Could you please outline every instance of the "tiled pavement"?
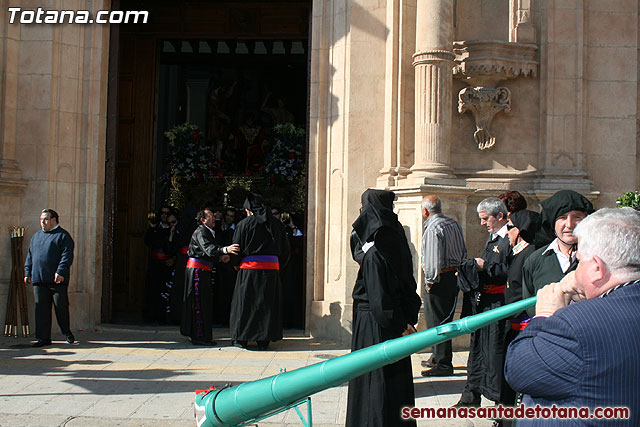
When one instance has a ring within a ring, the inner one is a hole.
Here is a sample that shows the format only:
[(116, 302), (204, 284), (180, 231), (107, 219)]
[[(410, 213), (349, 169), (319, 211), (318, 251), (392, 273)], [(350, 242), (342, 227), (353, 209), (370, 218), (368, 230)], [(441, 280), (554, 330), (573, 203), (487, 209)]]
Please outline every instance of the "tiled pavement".
[[(219, 346), (212, 348), (194, 347), (172, 327), (131, 327), (103, 325), (93, 331), (74, 331), (79, 342), (69, 346), (60, 335), (54, 336), (54, 345), (40, 349), (30, 348), (30, 339), (0, 337), (0, 426), (195, 426), (193, 412), (194, 390), (230, 383), (234, 384), (266, 377), (339, 356), (348, 352), (343, 346), (303, 337), (293, 331), (287, 331), (285, 340), (272, 344), (270, 351), (252, 351), (231, 347), (227, 329), (214, 331)], [(454, 358), (454, 376), (429, 379), (420, 377), (422, 355), (412, 355), (417, 407), (448, 407), (457, 401), (465, 380), (466, 352), (456, 352)], [(313, 426), (340, 426), (344, 424), (347, 388), (346, 384), (312, 395)], [(294, 410), (290, 410), (258, 422), (266, 426), (302, 426)], [(490, 420), (438, 420), (421, 422), (417, 425), (458, 426), (491, 426)]]

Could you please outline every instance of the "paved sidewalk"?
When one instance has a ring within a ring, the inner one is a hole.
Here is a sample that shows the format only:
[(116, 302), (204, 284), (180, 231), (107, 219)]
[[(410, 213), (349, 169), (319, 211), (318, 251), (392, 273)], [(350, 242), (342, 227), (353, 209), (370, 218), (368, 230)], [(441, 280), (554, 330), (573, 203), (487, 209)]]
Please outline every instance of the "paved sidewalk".
[[(103, 325), (91, 331), (74, 331), (78, 342), (73, 345), (68, 345), (60, 334), (54, 336), (53, 346), (38, 349), (30, 347), (31, 339), (0, 337), (0, 426), (196, 426), (193, 412), (194, 390), (239, 383), (278, 374), (282, 369), (291, 370), (345, 354), (349, 351), (342, 346), (296, 335), (296, 331), (285, 331), (286, 339), (273, 344), (269, 351), (252, 351), (231, 347), (227, 329), (213, 331), (219, 346), (214, 348), (194, 347), (172, 327), (142, 327)], [(417, 407), (447, 407), (457, 402), (465, 380), (466, 352), (456, 352), (454, 358), (455, 374), (450, 377), (429, 379), (419, 376), (421, 355), (412, 355)], [(339, 426), (344, 425), (347, 389), (344, 385), (312, 395), (313, 426)], [(294, 410), (290, 410), (260, 422), (264, 426), (302, 426)], [(437, 426), (491, 426), (490, 420), (437, 420)], [(435, 425), (424, 420), (417, 425)]]

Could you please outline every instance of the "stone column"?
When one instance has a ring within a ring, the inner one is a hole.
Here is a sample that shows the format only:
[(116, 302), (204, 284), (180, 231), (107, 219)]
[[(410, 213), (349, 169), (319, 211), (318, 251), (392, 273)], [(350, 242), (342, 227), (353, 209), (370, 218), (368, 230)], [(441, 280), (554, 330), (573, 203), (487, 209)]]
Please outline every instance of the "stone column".
[(422, 0), (417, 3), (416, 41), (416, 52), (413, 57), (415, 70), (415, 160), (412, 169), (411, 180), (430, 178), (453, 178), (449, 164), (452, 115), (452, 69), (454, 65), (453, 40), (453, 0)]

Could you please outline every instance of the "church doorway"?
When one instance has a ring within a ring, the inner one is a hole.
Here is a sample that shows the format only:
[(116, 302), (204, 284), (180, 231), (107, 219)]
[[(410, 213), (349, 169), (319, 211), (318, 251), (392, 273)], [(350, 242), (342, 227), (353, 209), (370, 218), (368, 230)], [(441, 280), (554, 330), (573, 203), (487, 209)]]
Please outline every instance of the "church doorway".
[[(105, 231), (105, 249), (111, 242), (111, 251), (105, 250), (105, 271), (103, 295), (103, 321), (121, 322), (141, 320), (149, 252), (143, 241), (149, 213), (167, 204), (179, 209), (185, 224), (191, 221), (196, 210), (207, 205), (225, 212), (227, 208), (236, 209), (236, 217), (240, 217), (243, 199), (248, 191), (261, 192), (282, 215), (284, 223), (296, 225), (296, 232), (291, 227), (292, 262), (282, 273), (286, 327), (303, 329), (305, 325), (304, 223), (306, 204), (306, 170), (308, 99), (308, 49), (310, 1), (260, 2), (189, 2), (120, 0), (119, 7), (124, 10), (150, 10), (148, 24), (120, 25), (115, 42), (112, 35), (111, 59), (117, 63), (117, 81), (110, 81), (110, 107), (117, 106), (117, 118), (110, 114), (107, 157), (110, 150), (114, 158), (106, 178), (105, 208), (108, 225), (110, 217), (113, 229)], [(225, 314), (222, 310), (215, 323), (225, 324)], [(229, 292), (221, 292), (217, 297), (228, 298)]]

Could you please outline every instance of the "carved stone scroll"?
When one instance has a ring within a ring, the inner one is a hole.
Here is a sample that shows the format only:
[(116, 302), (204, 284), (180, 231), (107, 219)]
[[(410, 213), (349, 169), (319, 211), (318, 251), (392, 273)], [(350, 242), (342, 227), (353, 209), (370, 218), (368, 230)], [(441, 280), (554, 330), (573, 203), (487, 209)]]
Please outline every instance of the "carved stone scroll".
[(496, 139), (494, 135), (490, 132), (490, 126), (493, 118), (499, 111), (509, 112), (511, 105), (511, 94), (508, 88), (504, 87), (493, 88), (479, 87), (468, 87), (463, 89), (459, 92), (458, 113), (472, 112), (475, 120), (476, 130), (474, 133), (474, 139), (480, 150), (485, 150), (489, 149), (495, 145)]

